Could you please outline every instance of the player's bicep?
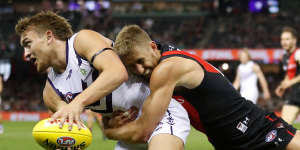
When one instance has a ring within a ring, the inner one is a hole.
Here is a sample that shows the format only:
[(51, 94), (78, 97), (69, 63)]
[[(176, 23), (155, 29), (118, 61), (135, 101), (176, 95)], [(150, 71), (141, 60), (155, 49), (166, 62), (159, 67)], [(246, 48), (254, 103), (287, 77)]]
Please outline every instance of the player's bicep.
[[(92, 61), (93, 55), (94, 57), (98, 57), (96, 56), (94, 56), (98, 52), (106, 48), (111, 48), (111, 42), (109, 42), (110, 40), (106, 38), (102, 35), (94, 31), (90, 30), (81, 30), (77, 35), (75, 38), (74, 44), (74, 48), (78, 54), (92, 63), (93, 63)], [(102, 53), (98, 53), (98, 55), (100, 54)]]
[(75, 49), (78, 54), (89, 61), (97, 70), (101, 71), (107, 69), (113, 69), (117, 72), (115, 73), (117, 74), (121, 72), (122, 74), (119, 75), (127, 74), (126, 70), (124, 66), (116, 53), (108, 49), (112, 49), (111, 44), (113, 42), (109, 39), (96, 32), (89, 30), (83, 30), (78, 33), (78, 34), (75, 39), (74, 46)]

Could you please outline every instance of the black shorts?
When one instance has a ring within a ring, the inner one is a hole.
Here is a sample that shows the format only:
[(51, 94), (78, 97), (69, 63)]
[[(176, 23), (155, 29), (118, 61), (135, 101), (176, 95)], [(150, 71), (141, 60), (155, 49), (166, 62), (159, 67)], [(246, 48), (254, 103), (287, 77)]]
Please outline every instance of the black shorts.
[(285, 96), (287, 101), (286, 100), (286, 104), (293, 105), (300, 107), (300, 85), (299, 83), (295, 85), (290, 88), (287, 92)]
[(236, 136), (234, 140), (231, 141), (229, 145), (225, 144), (219, 145), (216, 142), (215, 147), (215, 149), (218, 150), (285, 150), (287, 146), (294, 136), (297, 130), (292, 126), (287, 123), (281, 118), (277, 116), (273, 113), (270, 114), (265, 116), (265, 118), (254, 121), (253, 121), (252, 125), (248, 127), (247, 132), (241, 136), (237, 138)]

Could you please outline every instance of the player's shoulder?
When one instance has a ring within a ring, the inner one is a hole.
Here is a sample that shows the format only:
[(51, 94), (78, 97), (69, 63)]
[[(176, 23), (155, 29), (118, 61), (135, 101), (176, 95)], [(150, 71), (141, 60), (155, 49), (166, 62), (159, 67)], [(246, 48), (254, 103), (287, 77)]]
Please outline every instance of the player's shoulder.
[(252, 67), (254, 72), (257, 72), (261, 70), (259, 65), (257, 63), (253, 62)]
[(197, 63), (189, 59), (185, 59), (180, 57), (171, 57), (161, 61), (158, 65), (153, 71), (153, 75), (155, 76), (162, 77), (168, 77), (179, 76), (189, 72), (197, 69), (197, 67), (200, 67)]
[(95, 39), (100, 40), (98, 39), (102, 40), (109, 45), (112, 45), (113, 41), (107, 38), (103, 35), (102, 34), (92, 30), (87, 29), (83, 29), (79, 31), (76, 36), (76, 41), (84, 41), (84, 42), (89, 40), (93, 40)]

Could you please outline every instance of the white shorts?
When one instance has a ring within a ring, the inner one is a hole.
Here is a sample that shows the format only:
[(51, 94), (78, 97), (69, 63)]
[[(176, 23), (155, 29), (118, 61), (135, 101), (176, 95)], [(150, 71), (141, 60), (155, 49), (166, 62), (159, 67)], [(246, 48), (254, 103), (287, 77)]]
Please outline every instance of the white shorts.
[[(148, 141), (148, 143), (150, 142), (153, 137), (159, 134), (169, 134), (174, 135), (180, 138), (184, 143), (185, 144), (190, 131), (190, 121), (187, 113), (185, 109), (176, 100), (172, 99), (167, 110), (162, 119), (158, 125), (153, 132)], [(119, 141), (118, 142), (115, 147), (115, 150), (147, 150), (147, 144), (129, 144)]]

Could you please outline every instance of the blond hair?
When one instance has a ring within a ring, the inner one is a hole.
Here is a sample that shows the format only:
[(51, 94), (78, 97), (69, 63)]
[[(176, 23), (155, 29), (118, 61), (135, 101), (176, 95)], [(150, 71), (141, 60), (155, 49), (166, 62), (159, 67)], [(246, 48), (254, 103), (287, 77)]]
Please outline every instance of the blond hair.
[(293, 38), (297, 39), (297, 32), (294, 28), (286, 26), (286, 28), (285, 26), (282, 30), (282, 33), (287, 32), (292, 33), (290, 34), (294, 37)]
[(54, 37), (60, 40), (66, 40), (72, 36), (73, 34), (72, 28), (68, 21), (63, 17), (53, 12), (49, 11), (42, 11), (33, 16), (21, 18), (18, 22), (15, 27), (15, 30), (18, 35), (20, 35), (26, 31), (29, 28), (33, 27), (34, 31), (35, 31), (41, 34), (42, 33), (48, 31), (46, 30), (51, 30), (53, 33)]
[(126, 56), (130, 56), (134, 50), (137, 50), (136, 47), (145, 47), (151, 40), (151, 39), (147, 33), (141, 28), (137, 25), (129, 25), (124, 27), (123, 27), (121, 31), (118, 33), (114, 46), (114, 50), (122, 59), (128, 57)]
[(243, 53), (245, 53), (247, 56), (249, 60), (251, 60), (251, 56), (249, 51), (248, 48), (244, 48), (243, 51), (242, 49), (240, 54)]

